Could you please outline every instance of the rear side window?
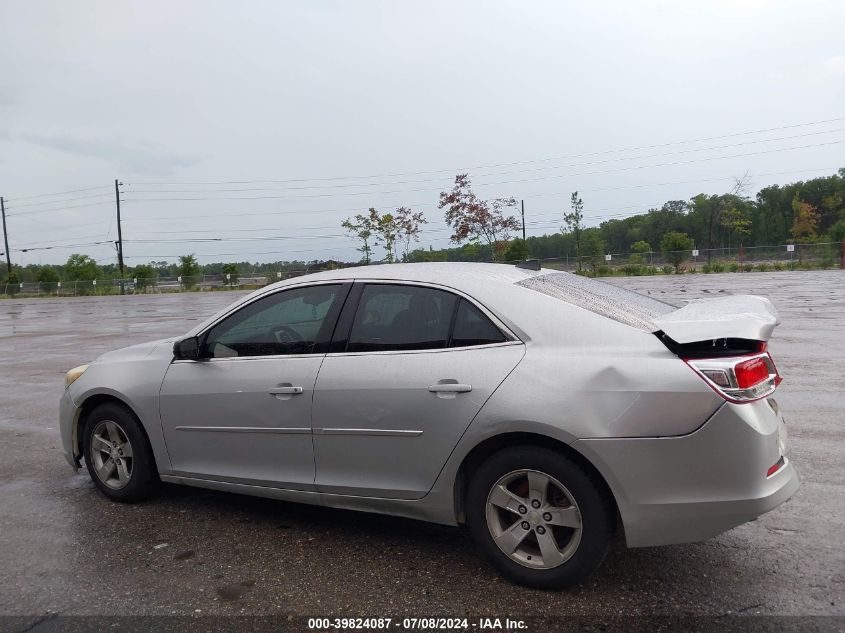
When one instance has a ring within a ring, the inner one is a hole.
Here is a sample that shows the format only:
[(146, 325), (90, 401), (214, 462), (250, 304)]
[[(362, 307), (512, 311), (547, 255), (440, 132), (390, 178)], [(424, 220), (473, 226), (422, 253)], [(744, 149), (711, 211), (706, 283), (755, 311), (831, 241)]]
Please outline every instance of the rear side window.
[(507, 340), (503, 333), (494, 325), (492, 321), (477, 308), (465, 299), (461, 299), (455, 321), (453, 332), (449, 346), (456, 347), (483, 345), (503, 342)]
[(451, 293), (431, 288), (403, 285), (371, 284), (364, 287), (354, 319), (347, 346), (349, 352), (436, 349), (447, 347), (452, 318), (458, 298)]

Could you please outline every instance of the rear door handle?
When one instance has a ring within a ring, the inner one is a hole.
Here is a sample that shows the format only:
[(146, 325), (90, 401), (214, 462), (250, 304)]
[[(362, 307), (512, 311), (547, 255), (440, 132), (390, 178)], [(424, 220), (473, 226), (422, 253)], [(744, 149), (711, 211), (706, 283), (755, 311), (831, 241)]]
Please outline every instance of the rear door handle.
[(456, 383), (438, 383), (428, 387), (428, 391), (435, 393), (463, 393), (472, 391), (472, 386), (468, 384)]

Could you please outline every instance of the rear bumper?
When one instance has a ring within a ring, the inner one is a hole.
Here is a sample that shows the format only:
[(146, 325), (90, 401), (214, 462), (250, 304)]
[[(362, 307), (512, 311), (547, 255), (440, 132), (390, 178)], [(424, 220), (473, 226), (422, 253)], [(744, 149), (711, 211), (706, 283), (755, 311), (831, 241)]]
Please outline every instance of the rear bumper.
[(791, 497), (799, 487), (799, 480), (793, 465), (786, 459), (784, 465), (769, 477), (766, 473), (780, 458), (785, 437), (784, 423), (775, 401), (766, 399), (748, 404), (726, 404), (703, 426), (692, 434), (678, 437), (577, 440), (573, 445), (600, 470), (614, 493), (623, 523), (628, 546), (636, 547), (700, 541), (712, 537), (770, 511)]

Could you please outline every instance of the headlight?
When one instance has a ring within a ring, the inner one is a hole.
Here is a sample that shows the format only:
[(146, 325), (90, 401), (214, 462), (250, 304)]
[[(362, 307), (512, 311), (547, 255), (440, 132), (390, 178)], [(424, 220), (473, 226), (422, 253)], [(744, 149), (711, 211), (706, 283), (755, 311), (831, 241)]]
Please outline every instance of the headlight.
[(66, 389), (82, 375), (86, 370), (90, 366), (86, 364), (74, 368), (70, 370), (66, 373), (64, 381)]

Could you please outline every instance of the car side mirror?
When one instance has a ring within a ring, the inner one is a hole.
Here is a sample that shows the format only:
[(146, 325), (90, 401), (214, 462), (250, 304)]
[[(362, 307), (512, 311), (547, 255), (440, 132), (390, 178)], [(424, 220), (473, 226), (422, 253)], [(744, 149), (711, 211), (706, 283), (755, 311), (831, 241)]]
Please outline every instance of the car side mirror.
[(200, 357), (200, 349), (198, 337), (190, 337), (178, 341), (174, 343), (173, 351), (174, 357), (178, 360), (198, 360)]

